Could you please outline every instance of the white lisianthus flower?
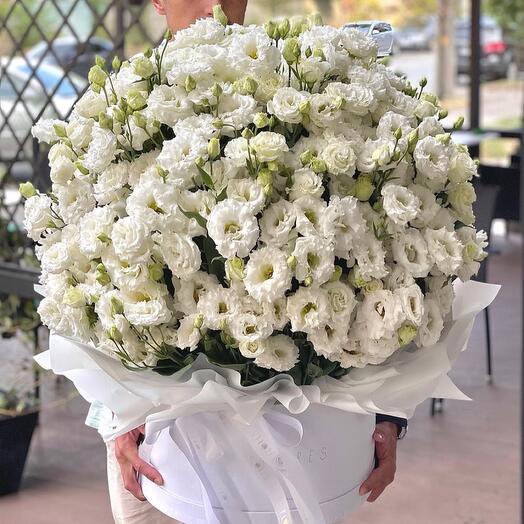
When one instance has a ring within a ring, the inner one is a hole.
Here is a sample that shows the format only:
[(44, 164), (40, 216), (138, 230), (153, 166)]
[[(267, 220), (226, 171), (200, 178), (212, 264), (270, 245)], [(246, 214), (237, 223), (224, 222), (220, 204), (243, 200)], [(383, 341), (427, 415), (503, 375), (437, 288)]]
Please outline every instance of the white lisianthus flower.
[(392, 268), (384, 279), (384, 284), (387, 289), (393, 291), (400, 287), (408, 287), (413, 284), (415, 284), (415, 280), (409, 271), (403, 266), (398, 264), (394, 264)]
[(292, 124), (298, 124), (302, 122), (303, 116), (300, 107), (307, 101), (309, 94), (306, 92), (302, 92), (297, 90), (292, 87), (283, 87), (278, 89), (271, 100), (267, 104), (267, 109), (268, 113), (275, 115), (280, 121)]
[(387, 267), (385, 263), (385, 258), (386, 254), (381, 242), (376, 239), (373, 235), (368, 234), (361, 237), (354, 247), (354, 255), (358, 263), (360, 275), (364, 280), (368, 280), (372, 278), (382, 278), (387, 275)]
[(322, 234), (326, 237), (335, 236), (335, 255), (342, 258), (348, 259), (350, 251), (354, 248), (360, 237), (364, 236), (368, 229), (366, 222), (359, 208), (358, 200), (351, 196), (341, 198), (337, 196), (332, 196), (326, 210), (322, 215), (320, 221)]
[(219, 131), (213, 124), (215, 118), (212, 114), (203, 113), (198, 115), (190, 116), (178, 121), (173, 128), (176, 136), (183, 136), (190, 139), (196, 135), (200, 136), (207, 142), (214, 137), (218, 137)]
[(446, 275), (456, 274), (462, 262), (462, 252), (463, 246), (457, 237), (456, 233), (445, 228), (441, 228), (437, 230), (427, 228), (424, 232), (424, 236), (430, 254), (434, 260), (437, 267), (440, 271)]
[(99, 126), (94, 126), (92, 132), (92, 138), (83, 160), (83, 164), (90, 172), (99, 173), (106, 169), (116, 156), (117, 148), (117, 139), (114, 133), (109, 130), (100, 128)]
[(65, 127), (65, 123), (61, 120), (55, 119), (40, 119), (31, 129), (32, 136), (36, 138), (39, 142), (43, 142), (49, 144), (56, 142), (59, 138), (57, 134), (54, 126), (61, 126)]
[(75, 162), (77, 158), (71, 149), (62, 143), (56, 143), (50, 148), (49, 155), (50, 177), (52, 182), (56, 184), (65, 184), (73, 177), (76, 170)]
[(465, 148), (457, 146), (450, 159), (448, 176), (450, 181), (455, 184), (458, 184), (469, 181), (478, 175), (478, 171), (476, 163), (471, 157)]
[(364, 59), (376, 56), (378, 49), (378, 45), (374, 39), (368, 36), (362, 38), (362, 34), (359, 30), (351, 28), (344, 28), (341, 37), (342, 37), (341, 41), (343, 46), (349, 53), (353, 57)]
[(245, 357), (250, 359), (254, 359), (260, 356), (266, 349), (265, 344), (265, 340), (261, 339), (260, 340), (248, 341), (244, 341), (239, 343), (239, 350), (241, 354)]
[(277, 248), (269, 247), (264, 247), (260, 249), (253, 251), (246, 266), (244, 284), (249, 294), (257, 300), (261, 302), (266, 301), (273, 302), (278, 298), (283, 297), (285, 292), (291, 287), (291, 272), (287, 264), (287, 258), (285, 254)]
[(364, 323), (366, 327), (367, 337), (373, 339), (390, 338), (400, 326), (405, 319), (402, 303), (398, 295), (388, 290), (382, 289), (365, 294), (362, 304), (357, 307), (357, 322)]
[(260, 102), (268, 105), (269, 103), (279, 89), (285, 86), (286, 82), (282, 75), (272, 71), (257, 79), (258, 86), (254, 96)]
[(314, 285), (318, 286), (328, 281), (332, 274), (334, 269), (334, 244), (320, 237), (314, 236), (302, 237), (298, 238), (295, 244), (295, 248), (292, 254), (296, 261), (295, 274), (296, 278), (301, 282), (305, 281), (309, 277)]
[(310, 98), (310, 109), (308, 114), (310, 121), (306, 126), (316, 132), (328, 128), (334, 129), (342, 120), (342, 102), (341, 104), (342, 99), (338, 97), (332, 97), (327, 94), (313, 94)]
[(123, 200), (130, 191), (124, 187), (128, 181), (128, 167), (125, 162), (115, 164), (112, 164), (98, 176), (96, 182), (93, 186), (94, 196), (98, 203), (103, 205), (108, 204), (114, 201)]
[(264, 208), (266, 198), (262, 186), (258, 184), (255, 180), (248, 178), (243, 178), (241, 179), (233, 179), (228, 183), (226, 193), (228, 198), (240, 202), (248, 209), (251, 214), (256, 215)]
[(169, 322), (172, 316), (171, 312), (168, 308), (165, 299), (160, 296), (151, 298), (140, 293), (131, 293), (127, 292), (123, 294), (124, 301), (123, 303), (125, 316), (130, 323), (137, 326), (150, 326), (163, 324)]
[(236, 292), (232, 289), (217, 286), (209, 289), (201, 294), (197, 304), (197, 312), (204, 314), (204, 326), (214, 330), (223, 329), (227, 324), (231, 318), (235, 319), (240, 307), (239, 299)]
[(259, 235), (259, 230), (257, 221), (246, 205), (231, 199), (226, 199), (216, 205), (210, 213), (207, 224), (208, 233), (215, 243), (220, 254), (226, 258), (235, 256), (246, 257), (255, 245)]
[(155, 243), (155, 249), (160, 255), (162, 259), (176, 277), (186, 280), (192, 277), (194, 273), (200, 269), (201, 261), (201, 256), (199, 248), (191, 238), (186, 235), (182, 235), (172, 231), (165, 231), (160, 233), (155, 233), (152, 238)]
[(52, 203), (51, 199), (46, 195), (34, 195), (26, 200), (24, 207), (25, 211), (24, 222), (24, 227), (26, 228), (28, 235), (32, 240), (37, 241), (42, 233), (50, 226), (53, 221), (52, 212), (51, 214)]
[(415, 278), (419, 278), (427, 276), (433, 265), (433, 259), (432, 254), (428, 249), (427, 243), (420, 231), (414, 228), (408, 228), (402, 233), (394, 236), (391, 246), (394, 260), (402, 269)]
[(287, 304), (287, 314), (290, 320), (293, 331), (302, 331), (308, 333), (326, 325), (329, 321), (329, 317), (330, 307), (327, 292), (321, 288), (312, 288), (301, 287), (292, 295), (288, 297)]
[(243, 137), (239, 137), (228, 142), (224, 149), (224, 155), (233, 162), (234, 165), (238, 167), (245, 167), (247, 161), (249, 157), (249, 144), (247, 140)]
[(242, 305), (235, 315), (234, 321), (230, 321), (228, 327), (231, 334), (239, 343), (247, 343), (266, 339), (270, 336), (274, 329), (271, 317), (260, 312), (246, 310)]
[(86, 119), (92, 119), (107, 110), (107, 103), (103, 92), (96, 93), (89, 88), (76, 103), (74, 107), (74, 112)]
[(462, 253), (463, 259), (463, 263), (457, 272), (459, 278), (463, 281), (469, 280), (472, 276), (477, 274), (480, 268), (480, 264), (487, 256), (487, 252), (483, 250), (488, 246), (486, 231), (477, 231), (471, 227), (462, 227), (455, 232), (463, 247)]
[(202, 137), (197, 135), (192, 137), (181, 135), (170, 140), (164, 141), (161, 153), (157, 156), (157, 164), (171, 175), (170, 179), (177, 185), (182, 186), (186, 186), (198, 172), (196, 168), (196, 160), (207, 156), (207, 141)]
[(443, 189), (448, 177), (449, 163), (449, 153), (448, 148), (441, 141), (431, 136), (429, 136), (418, 141), (414, 151), (413, 156), (418, 174), (417, 179), (422, 175), (421, 181), (430, 189), (434, 191), (439, 191)]
[(449, 278), (444, 275), (440, 275), (436, 276), (429, 276), (426, 280), (428, 292), (426, 294), (427, 297), (435, 298), (440, 308), (442, 315), (445, 316), (451, 312), (453, 301), (455, 296), (453, 284)]
[(339, 281), (325, 283), (322, 287), (327, 292), (332, 314), (333, 323), (343, 325), (348, 328), (351, 316), (352, 313), (357, 304), (354, 291), (350, 286), (343, 282)]
[(250, 148), (253, 150), (257, 158), (261, 162), (269, 162), (277, 160), (281, 155), (289, 150), (283, 135), (267, 131), (263, 131), (251, 139), (249, 143)]
[(368, 139), (365, 143), (357, 158), (356, 168), (363, 173), (370, 173), (375, 171), (380, 168), (384, 169), (392, 167), (392, 158), (395, 153), (395, 140), (380, 138), (376, 140)]
[(431, 298), (426, 297), (424, 300), (424, 312), (421, 324), (417, 332), (417, 335), (414, 341), (418, 347), (431, 346), (439, 341), (444, 325), (442, 315), (437, 301)]
[(264, 212), (260, 220), (261, 235), (261, 239), (266, 245), (278, 247), (282, 246), (288, 242), (296, 220), (296, 214), (294, 206), (289, 202), (285, 200), (281, 200), (269, 206)]
[(201, 338), (201, 330), (195, 327), (195, 322), (198, 316), (197, 314), (191, 314), (181, 319), (177, 330), (176, 343), (177, 347), (184, 349), (188, 349), (192, 351), (196, 350)]
[(99, 257), (110, 241), (112, 227), (115, 221), (115, 212), (109, 207), (98, 207), (93, 210), (82, 217), (79, 222), (79, 247), (83, 254), (90, 258), (95, 258)]
[(149, 256), (149, 251), (152, 246), (149, 228), (143, 222), (131, 217), (123, 217), (114, 224), (111, 235), (112, 244), (116, 254), (124, 260), (141, 260)]
[(303, 169), (296, 170), (292, 176), (292, 184), (288, 194), (291, 201), (297, 200), (299, 198), (305, 196), (310, 196), (316, 198), (320, 197), (324, 191), (322, 180), (323, 178), (308, 168), (301, 168)]
[(305, 236), (321, 234), (321, 218), (327, 207), (326, 202), (320, 199), (307, 196), (305, 196), (298, 199), (293, 202), (296, 218), (296, 229), (300, 234)]
[(475, 218), (472, 206), (476, 199), (475, 191), (473, 185), (469, 182), (463, 182), (458, 184), (452, 184), (447, 191), (448, 197), (448, 201), (457, 215), (461, 222), (467, 225), (473, 225)]
[(408, 188), (418, 199), (420, 203), (419, 211), (416, 217), (411, 220), (412, 225), (418, 228), (422, 228), (428, 225), (438, 212), (440, 207), (436, 200), (434, 193), (426, 187), (416, 184), (410, 184)]
[(148, 100), (147, 112), (153, 118), (166, 125), (173, 126), (180, 120), (193, 115), (193, 109), (192, 104), (187, 97), (187, 93), (183, 88), (178, 86), (156, 85), (149, 95)]
[(182, 280), (177, 278), (173, 278), (173, 284), (175, 288), (175, 301), (174, 306), (176, 310), (188, 315), (196, 312), (198, 303), (203, 294), (212, 289), (219, 286), (218, 278), (202, 271), (196, 271), (189, 280)]
[(404, 315), (406, 320), (417, 326), (421, 324), (424, 311), (423, 306), (424, 296), (420, 288), (416, 283), (409, 286), (397, 288), (394, 292), (399, 298), (401, 303)]
[(92, 210), (95, 206), (95, 200), (92, 194), (91, 185), (87, 182), (75, 178), (67, 183), (67, 185), (59, 185), (54, 188), (54, 193), (58, 200), (58, 213), (64, 222), (69, 223), (77, 223), (82, 216)]
[(41, 263), (42, 271), (49, 273), (60, 273), (68, 268), (72, 262), (72, 258), (68, 243), (64, 241), (59, 241), (48, 247), (43, 253), (41, 257)]
[(335, 358), (335, 360), (340, 360), (339, 356), (348, 340), (348, 325), (341, 325), (339, 324), (334, 326), (326, 325), (308, 333), (307, 338), (312, 343), (316, 353), (329, 359)]
[(409, 222), (417, 217), (420, 211), (420, 201), (408, 188), (392, 183), (388, 183), (382, 187), (381, 193), (383, 198), (382, 203), (384, 210), (390, 219), (397, 225), (404, 226)]
[(51, 331), (65, 336), (77, 338), (84, 342), (88, 342), (90, 337), (90, 328), (88, 318), (84, 308), (73, 308), (57, 302), (52, 297), (44, 297), (41, 301), (38, 307), (38, 313), (43, 323), (50, 328)]
[(337, 137), (329, 140), (326, 146), (321, 153), (321, 158), (325, 162), (329, 173), (336, 176), (343, 174), (353, 176), (355, 172), (357, 157), (350, 142), (341, 137)]
[[(370, 112), (373, 112), (377, 106), (377, 102), (372, 89), (364, 85), (356, 83), (352, 83), (350, 84), (344, 84), (343, 93), (343, 97), (346, 103), (344, 109), (350, 113), (360, 116), (363, 116)], [(325, 90), (329, 92), (329, 88)]]
[(261, 367), (275, 370), (280, 372), (289, 370), (298, 362), (299, 352), (297, 347), (291, 338), (285, 335), (279, 334), (268, 338), (263, 341), (264, 350), (255, 360), (255, 364)]
[(223, 133), (234, 136), (234, 130), (241, 130), (252, 122), (253, 115), (257, 109), (257, 102), (250, 96), (238, 94), (229, 89), (220, 96), (218, 107), (218, 116), (227, 127), (223, 128)]

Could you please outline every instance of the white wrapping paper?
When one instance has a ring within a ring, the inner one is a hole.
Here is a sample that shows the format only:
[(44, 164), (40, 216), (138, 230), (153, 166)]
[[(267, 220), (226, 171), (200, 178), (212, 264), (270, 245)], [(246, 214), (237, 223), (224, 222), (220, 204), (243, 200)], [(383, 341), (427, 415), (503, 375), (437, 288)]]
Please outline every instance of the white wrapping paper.
[[(107, 441), (146, 422), (146, 439), (152, 442), (165, 431), (172, 432), (177, 420), (192, 419), (196, 425), (201, 414), (219, 414), (231, 423), (260, 429), (266, 413), (276, 410), (293, 421), (312, 404), (320, 404), (356, 414), (371, 415), (378, 412), (410, 418), (419, 404), (430, 397), (469, 400), (453, 383), (447, 374), (460, 353), (465, 350), (476, 315), (493, 301), (501, 286), (470, 281), (465, 284), (457, 280), (454, 284), (453, 320), (445, 327), (440, 341), (435, 345), (423, 348), (410, 348), (399, 351), (382, 364), (353, 370), (340, 380), (324, 376), (309, 386), (296, 386), (290, 376), (283, 374), (251, 387), (241, 387), (239, 372), (214, 366), (201, 354), (191, 366), (169, 377), (147, 371), (131, 372), (117, 361), (88, 345), (56, 335), (50, 337), (50, 349), (35, 358), (41, 366), (68, 377), (87, 401), (99, 400), (115, 414), (114, 424), (103, 436)], [(274, 434), (273, 426), (264, 424), (264, 435), (272, 439), (274, 451), (279, 457), (287, 457), (286, 467), (277, 476), (281, 487), (273, 495), (272, 503), (279, 522), (291, 522), (289, 498), (290, 492), (303, 523), (318, 524), (325, 522), (314, 496), (304, 496), (310, 488), (302, 482), (300, 465)], [(206, 497), (206, 474), (200, 470), (199, 476), (204, 501), (205, 519), (201, 522), (241, 522), (239, 508), (230, 508), (223, 520)], [(238, 442), (239, 450), (246, 445), (245, 439)], [(370, 443), (363, 440), (364, 452)], [(295, 422), (287, 420), (286, 424), (291, 427)], [(303, 494), (295, 492), (298, 484)], [(187, 448), (184, 455), (191, 455)]]

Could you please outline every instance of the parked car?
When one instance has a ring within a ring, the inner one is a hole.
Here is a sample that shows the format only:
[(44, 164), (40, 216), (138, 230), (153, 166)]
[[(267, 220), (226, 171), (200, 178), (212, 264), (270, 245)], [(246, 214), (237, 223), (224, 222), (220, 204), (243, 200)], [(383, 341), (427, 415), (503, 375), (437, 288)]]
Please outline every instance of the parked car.
[(392, 54), (394, 39), (394, 32), (391, 24), (382, 21), (375, 20), (371, 21), (362, 21), (345, 24), (342, 28), (351, 28), (356, 29), (361, 32), (374, 38), (378, 45), (378, 56), (382, 57)]
[(110, 41), (97, 37), (91, 37), (88, 41), (80, 42), (72, 37), (60, 37), (49, 43), (42, 41), (29, 50), (26, 55), (30, 61), (39, 61), (43, 55), (43, 63), (59, 66), (67, 71), (71, 71), (86, 79), (91, 66), (95, 63), (95, 57), (98, 55), (106, 59), (110, 57), (113, 51), (113, 45)]
[(429, 18), (426, 23), (419, 25), (408, 25), (395, 31), (394, 42), (395, 47), (399, 50), (412, 50), (419, 51), (431, 49), (431, 45), (436, 35), (436, 20), (433, 18)]
[(64, 72), (60, 69), (49, 65), (41, 64), (37, 67), (34, 77), (30, 79), (33, 67), (22, 59), (14, 59), (9, 65), (6, 59), (0, 59), (0, 161), (12, 161), (23, 144), (23, 156), (27, 159), (32, 157), (32, 145), (30, 140), (23, 143), (28, 135), (32, 126), (39, 117), (52, 118), (66, 118), (85, 85), (84, 81), (78, 77), (64, 78)]
[[(506, 41), (505, 41), (501, 27), (492, 19), (488, 17), (482, 17), (480, 28), (481, 51), (480, 70), (482, 75), (487, 77), (496, 78), (507, 78), (512, 61), (512, 53)], [(458, 74), (469, 74), (471, 53), (470, 42), (471, 25), (469, 20), (459, 20), (455, 26), (455, 40), (457, 71)]]

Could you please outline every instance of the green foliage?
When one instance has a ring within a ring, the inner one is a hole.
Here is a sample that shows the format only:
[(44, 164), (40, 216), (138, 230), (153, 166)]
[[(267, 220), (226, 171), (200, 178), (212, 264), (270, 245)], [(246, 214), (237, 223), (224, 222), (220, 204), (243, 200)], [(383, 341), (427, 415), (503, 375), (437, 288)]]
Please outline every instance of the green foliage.
[(524, 0), (485, 0), (484, 6), (487, 13), (493, 16), (507, 34), (516, 42), (524, 39)]

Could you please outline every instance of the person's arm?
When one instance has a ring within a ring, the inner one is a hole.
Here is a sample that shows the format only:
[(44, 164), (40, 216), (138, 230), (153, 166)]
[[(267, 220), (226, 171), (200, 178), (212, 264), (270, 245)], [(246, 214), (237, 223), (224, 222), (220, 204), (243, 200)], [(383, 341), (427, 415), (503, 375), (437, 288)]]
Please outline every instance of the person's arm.
[(361, 486), (359, 490), (360, 495), (370, 494), (366, 501), (373, 502), (380, 496), (387, 486), (393, 482), (396, 471), (396, 457), (397, 441), (407, 427), (407, 420), (405, 419), (382, 414), (376, 414), (376, 427), (373, 436), (375, 443), (375, 467), (367, 479)]

